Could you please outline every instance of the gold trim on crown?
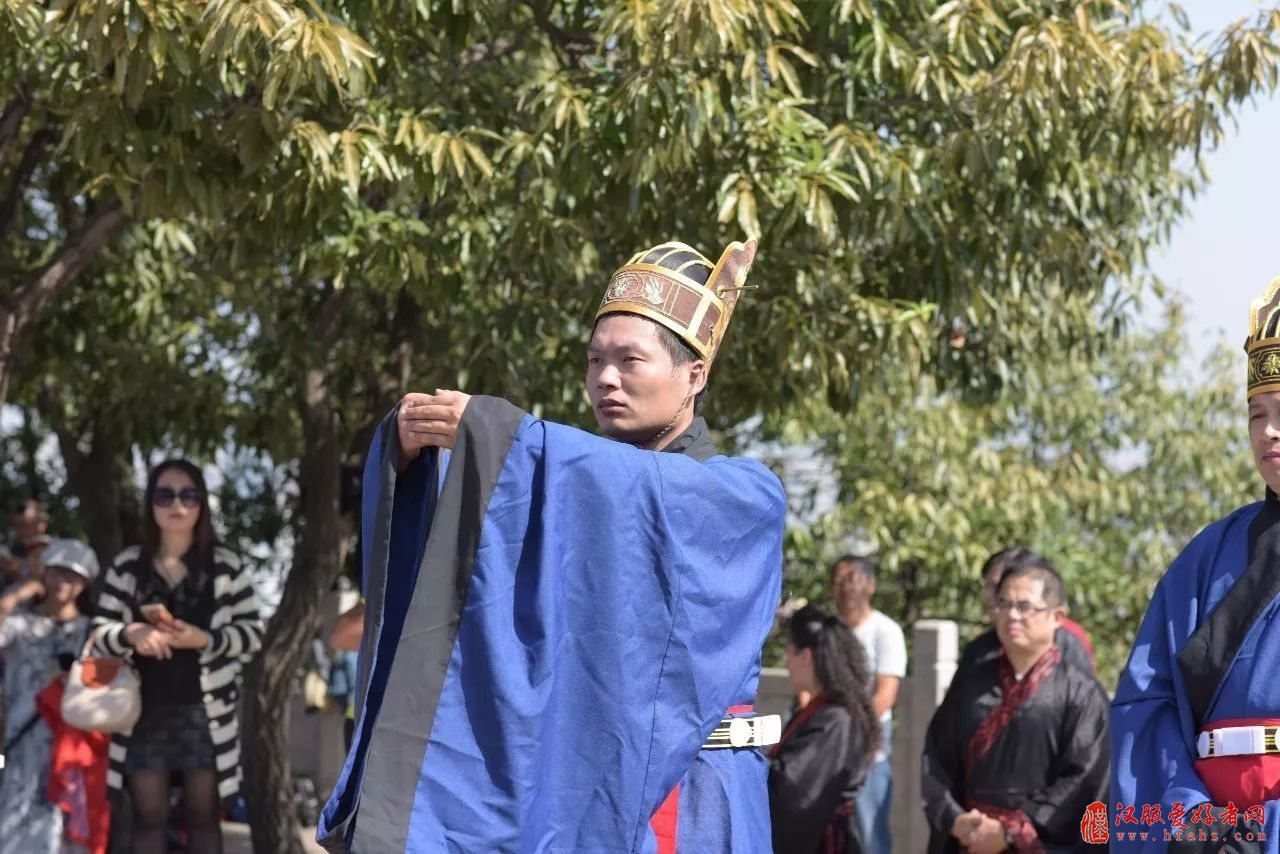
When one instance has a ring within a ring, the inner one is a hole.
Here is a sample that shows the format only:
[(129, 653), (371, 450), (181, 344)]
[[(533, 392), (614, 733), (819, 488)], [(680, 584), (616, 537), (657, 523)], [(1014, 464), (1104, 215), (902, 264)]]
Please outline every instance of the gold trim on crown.
[(1248, 339), (1245, 346), (1247, 357), (1247, 397), (1251, 399), (1255, 395), (1280, 391), (1280, 276), (1270, 282), (1262, 295), (1251, 303), (1249, 316), (1250, 326)]
[[(730, 243), (714, 267), (707, 258), (685, 244), (672, 242), (640, 252), (613, 274), (597, 311), (596, 318), (615, 313), (633, 313), (655, 321), (672, 331), (710, 365), (718, 352), (755, 255), (756, 241)], [(686, 271), (699, 267), (710, 270), (705, 285), (686, 275)], [(662, 262), (679, 252), (691, 256), (676, 268), (662, 266)]]

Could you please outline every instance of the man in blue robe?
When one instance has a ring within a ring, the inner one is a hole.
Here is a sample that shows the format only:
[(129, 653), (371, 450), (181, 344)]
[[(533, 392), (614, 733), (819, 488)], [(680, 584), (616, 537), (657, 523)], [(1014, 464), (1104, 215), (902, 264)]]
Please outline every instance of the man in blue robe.
[[(1239, 509), (1200, 532), (1173, 563), (1156, 588), (1115, 694), (1112, 707), (1113, 780), (1110, 806), (1095, 805), (1100, 820), (1108, 810), (1112, 850), (1211, 852), (1280, 852), (1280, 755), (1276, 737), (1280, 716), (1280, 618), (1280, 423), (1280, 278), (1251, 306), (1248, 357), (1248, 426), (1255, 464), (1267, 488), (1264, 500)], [(1101, 834), (1104, 824), (1082, 825), (1082, 832)]]
[(778, 479), (759, 462), (717, 455), (699, 410), (709, 372), (754, 256), (755, 246), (734, 243), (716, 265), (681, 243), (641, 252), (613, 275), (597, 314), (587, 358), (587, 390), (604, 438), (530, 416), (504, 400), (449, 391), (407, 396), (385, 420), (371, 447), (365, 474), (363, 521), (366, 615), (353, 746), (316, 835), (327, 850), (374, 854), (393, 852), (643, 852), (647, 854), (751, 854), (770, 850), (766, 760), (758, 749), (778, 740), (779, 720), (752, 714), (762, 650), (779, 599), (785, 499)]

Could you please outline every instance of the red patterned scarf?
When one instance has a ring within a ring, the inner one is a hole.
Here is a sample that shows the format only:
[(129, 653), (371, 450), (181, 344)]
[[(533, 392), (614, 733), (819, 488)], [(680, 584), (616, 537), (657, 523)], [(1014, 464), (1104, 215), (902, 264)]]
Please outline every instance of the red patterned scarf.
[[(967, 745), (965, 769), (966, 789), (973, 770), (1004, 732), (1016, 712), (1026, 704), (1061, 660), (1060, 649), (1055, 645), (1039, 659), (1021, 680), (1017, 679), (1006, 655), (1002, 651), (997, 662), (998, 679), (1001, 692), (1001, 702), (973, 733)], [(1010, 833), (1016, 851), (1031, 854), (1044, 850), (1030, 818), (1021, 810), (1001, 807), (967, 799), (966, 805), (1000, 821)]]
[(1007, 726), (1016, 712), (1026, 703), (1061, 660), (1061, 653), (1055, 644), (1039, 659), (1021, 680), (1017, 679), (1006, 655), (1002, 652), (997, 661), (998, 677), (1002, 698), (1000, 703), (974, 732), (967, 745), (966, 764), (966, 778), (989, 751)]

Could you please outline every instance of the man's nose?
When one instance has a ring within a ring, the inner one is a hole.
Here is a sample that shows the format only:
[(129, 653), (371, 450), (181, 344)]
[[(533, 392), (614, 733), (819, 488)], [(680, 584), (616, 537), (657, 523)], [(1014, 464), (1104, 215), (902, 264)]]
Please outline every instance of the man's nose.
[(597, 386), (601, 388), (616, 388), (619, 384), (619, 375), (617, 369), (611, 365), (607, 365), (602, 367), (597, 376)]

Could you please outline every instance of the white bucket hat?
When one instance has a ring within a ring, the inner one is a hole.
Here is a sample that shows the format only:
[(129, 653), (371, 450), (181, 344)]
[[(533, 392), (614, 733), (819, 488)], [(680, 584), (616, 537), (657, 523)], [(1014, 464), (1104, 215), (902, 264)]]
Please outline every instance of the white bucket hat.
[(41, 563), (46, 567), (61, 567), (76, 573), (88, 581), (93, 581), (99, 573), (99, 565), (96, 555), (89, 546), (77, 540), (69, 539), (55, 539), (41, 554)]

